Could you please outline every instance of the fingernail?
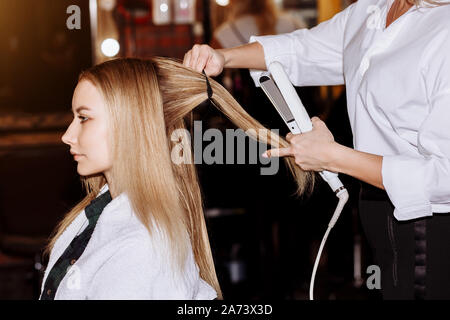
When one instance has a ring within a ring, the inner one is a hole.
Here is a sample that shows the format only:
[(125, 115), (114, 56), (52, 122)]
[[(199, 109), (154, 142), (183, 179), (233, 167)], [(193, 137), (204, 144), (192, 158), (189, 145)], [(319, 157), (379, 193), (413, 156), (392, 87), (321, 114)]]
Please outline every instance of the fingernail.
[(267, 151), (263, 153), (262, 156), (262, 157), (267, 158), (268, 158)]

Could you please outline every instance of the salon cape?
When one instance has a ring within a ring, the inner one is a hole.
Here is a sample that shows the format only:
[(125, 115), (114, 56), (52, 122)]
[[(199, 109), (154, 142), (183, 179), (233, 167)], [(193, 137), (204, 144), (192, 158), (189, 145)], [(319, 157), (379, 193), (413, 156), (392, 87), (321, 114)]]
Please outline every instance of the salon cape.
[[(395, 0), (359, 0), (332, 18), (311, 29), (303, 29), (277, 36), (251, 37), (250, 42), (258, 41), (263, 47), (267, 67), (274, 61), (281, 61), (294, 85), (301, 86), (330, 85), (346, 85), (348, 114), (353, 134), (353, 142), (355, 150), (383, 156), (382, 167), (383, 185), (395, 208), (394, 215), (398, 220), (407, 220), (450, 211), (450, 4), (439, 7), (413, 7), (385, 29), (387, 12)], [(261, 71), (251, 70), (251, 74), (257, 86)]]
[[(99, 299), (103, 300), (116, 299), (213, 299), (217, 297), (215, 290), (199, 277), (199, 271), (191, 250), (188, 256), (181, 276), (176, 276), (169, 266), (167, 259), (169, 250), (161, 234), (154, 229), (155, 233), (151, 236), (143, 225), (134, 214), (128, 198), (124, 193), (115, 198), (105, 207), (98, 220), (95, 229), (85, 250), (81, 256), (70, 269), (61, 282), (55, 295), (55, 299)], [(80, 233), (88, 223), (84, 209), (57, 240), (51, 253), (42, 284), (41, 292), (49, 272), (75, 236)], [(100, 194), (108, 190), (108, 186), (104, 185)]]

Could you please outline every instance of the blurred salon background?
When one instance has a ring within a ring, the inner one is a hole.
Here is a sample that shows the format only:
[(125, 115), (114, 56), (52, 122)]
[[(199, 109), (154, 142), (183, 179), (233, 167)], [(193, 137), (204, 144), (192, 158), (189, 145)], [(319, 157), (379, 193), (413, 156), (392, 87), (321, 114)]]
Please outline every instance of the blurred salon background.
[[(0, 299), (37, 299), (47, 261), (42, 255), (44, 245), (60, 219), (83, 195), (75, 163), (60, 138), (72, 120), (71, 99), (80, 71), (98, 63), (120, 57), (137, 57), (164, 56), (182, 59), (185, 53), (196, 43), (207, 43), (216, 48), (224, 48), (247, 43), (250, 36), (290, 32), (300, 28), (311, 28), (348, 6), (353, 1), (337, 0), (21, 0), (0, 0)], [(260, 175), (263, 164), (198, 164), (198, 169), (204, 197), (205, 212), (217, 271), (225, 299), (307, 299), (312, 268), (321, 240), (338, 200), (327, 185), (319, 178), (312, 197), (295, 198), (295, 185), (282, 162), (276, 175)], [(379, 293), (366, 287), (367, 268), (372, 262), (366, 241), (360, 227), (357, 204), (360, 183), (351, 177), (340, 175), (349, 192), (350, 198), (337, 224), (331, 233), (324, 250), (315, 283), (315, 299), (379, 299)], [(346, 109), (345, 87), (306, 87), (297, 89), (311, 117), (318, 116), (325, 121), (338, 143), (352, 147), (352, 137)], [(252, 116), (269, 128), (278, 130), (283, 136), (288, 133), (283, 122), (260, 88), (255, 87), (247, 70), (226, 70), (217, 78)], [(203, 104), (195, 112), (195, 119), (202, 120), (202, 128), (233, 129), (233, 125), (209, 104)]]

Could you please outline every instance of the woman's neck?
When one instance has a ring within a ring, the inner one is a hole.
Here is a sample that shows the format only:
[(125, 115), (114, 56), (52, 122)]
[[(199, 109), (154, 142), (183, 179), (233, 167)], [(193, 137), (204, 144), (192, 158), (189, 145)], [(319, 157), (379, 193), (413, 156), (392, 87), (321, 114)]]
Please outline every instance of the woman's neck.
[(117, 193), (112, 182), (112, 180), (110, 172), (108, 171), (109, 172), (104, 172), (104, 174), (106, 181), (107, 182), (109, 191), (111, 195), (112, 200), (113, 199), (119, 195)]
[(410, 9), (413, 5), (406, 0), (396, 0), (391, 7), (388, 14), (386, 24), (386, 28), (396, 20)]

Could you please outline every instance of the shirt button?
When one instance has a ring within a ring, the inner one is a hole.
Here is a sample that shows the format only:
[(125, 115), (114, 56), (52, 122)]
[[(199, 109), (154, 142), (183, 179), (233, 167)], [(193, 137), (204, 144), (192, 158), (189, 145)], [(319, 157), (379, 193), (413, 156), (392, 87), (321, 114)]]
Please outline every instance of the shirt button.
[(47, 295), (50, 295), (52, 291), (53, 290), (49, 289), (47, 291)]
[(76, 259), (72, 259), (70, 262), (71, 266), (72, 265), (76, 262)]

